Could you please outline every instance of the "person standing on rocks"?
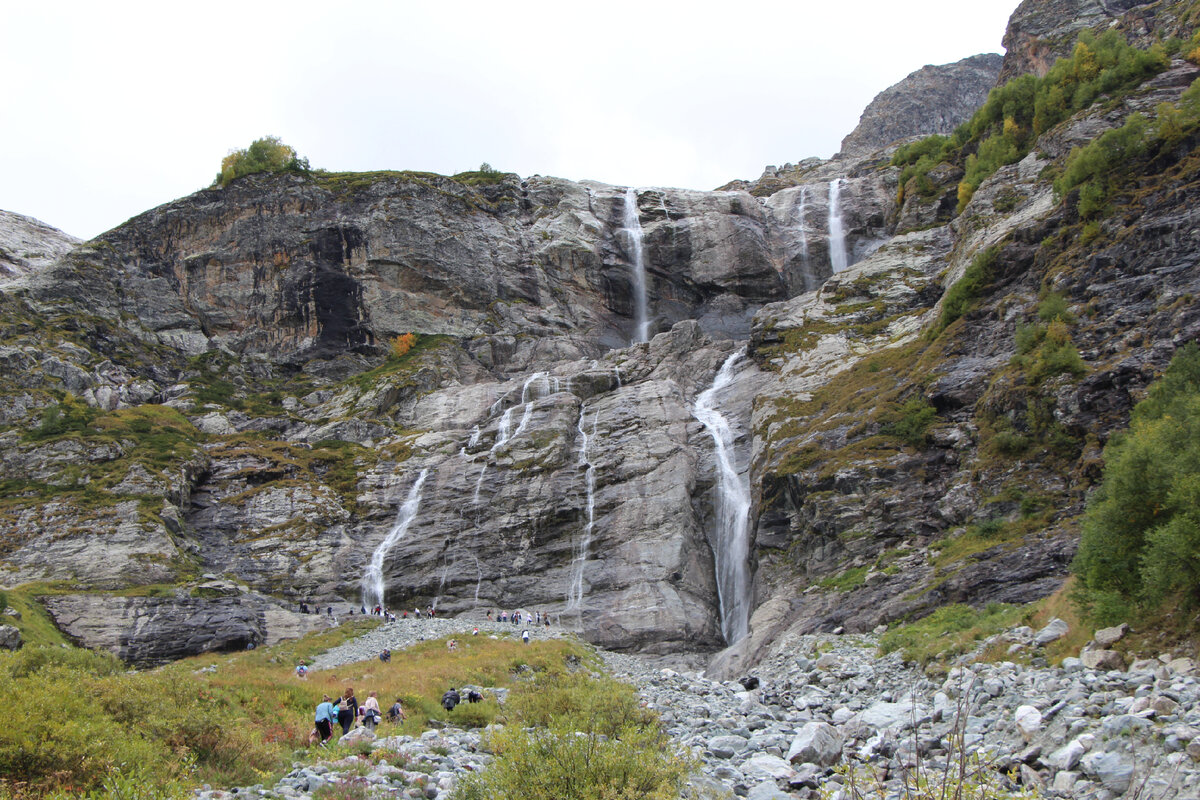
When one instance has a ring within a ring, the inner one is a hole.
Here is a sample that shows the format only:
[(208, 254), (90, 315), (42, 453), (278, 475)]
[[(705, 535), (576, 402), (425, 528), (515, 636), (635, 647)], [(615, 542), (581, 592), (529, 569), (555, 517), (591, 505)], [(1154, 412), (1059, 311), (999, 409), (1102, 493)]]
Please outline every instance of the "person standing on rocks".
[(363, 705), (363, 726), (373, 733), (375, 728), (382, 718), (381, 712), (377, 698), (377, 692), (372, 691)]
[(353, 689), (349, 687), (344, 692), (341, 704), (337, 714), (337, 721), (341, 726), (343, 736), (347, 734), (354, 725), (356, 719), (358, 708), (358, 703), (354, 695)]

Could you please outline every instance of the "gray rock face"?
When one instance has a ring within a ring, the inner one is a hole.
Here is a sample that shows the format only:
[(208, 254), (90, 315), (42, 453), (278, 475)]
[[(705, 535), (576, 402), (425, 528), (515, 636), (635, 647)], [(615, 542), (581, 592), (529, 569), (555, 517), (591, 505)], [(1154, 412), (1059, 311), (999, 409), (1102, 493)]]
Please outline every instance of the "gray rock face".
[(988, 93), (996, 84), (1003, 58), (998, 54), (989, 53), (972, 56), (951, 64), (923, 67), (877, 95), (862, 113), (858, 126), (842, 140), (840, 157), (861, 156), (880, 150), (901, 139), (934, 134), (947, 135), (973, 115), (987, 98)]
[(0, 209), (0, 284), (46, 267), (77, 245), (80, 240), (33, 218)]
[(274, 643), (284, 638), (292, 638), (327, 625), (326, 619), (318, 615), (300, 615), (284, 609), (268, 598), (252, 594), (239, 594), (221, 597), (189, 596), (184, 593), (171, 598), (149, 597), (114, 597), (98, 595), (64, 595), (46, 598), (45, 605), (59, 627), (69, 636), (83, 646), (111, 651), (123, 660), (138, 666), (156, 665), (197, 653), (224, 650), (241, 650), (253, 645)]

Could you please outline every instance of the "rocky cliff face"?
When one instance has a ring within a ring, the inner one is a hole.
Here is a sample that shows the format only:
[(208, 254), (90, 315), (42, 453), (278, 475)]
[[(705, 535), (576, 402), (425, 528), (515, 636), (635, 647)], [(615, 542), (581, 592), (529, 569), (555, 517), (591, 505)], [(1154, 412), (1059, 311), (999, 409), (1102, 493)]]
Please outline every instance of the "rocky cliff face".
[(936, 134), (947, 135), (964, 122), (981, 106), (996, 83), (1003, 59), (999, 54), (988, 53), (973, 56), (951, 64), (937, 66), (927, 65), (877, 95), (864, 111), (856, 128), (842, 140), (840, 156), (845, 157), (862, 156), (882, 149), (895, 141), (909, 137)]
[(52, 263), (81, 241), (33, 218), (11, 212), (0, 210), (0, 283), (32, 272)]
[[(931, 172), (934, 193), (901, 195), (889, 148), (867, 153), (872, 137), (902, 138), (904, 125), (880, 122), (835, 160), (811, 160), (714, 193), (623, 188), (538, 177), (451, 178), (413, 173), (248, 177), (153, 210), (0, 290), (0, 481), (0, 571), (6, 584), (65, 580), (78, 589), (46, 605), (71, 636), (147, 663), (210, 646), (238, 647), (301, 628), (287, 610), (308, 599), (343, 613), (379, 591), (391, 607), (435, 604), (446, 614), (491, 607), (542, 610), (605, 646), (656, 652), (722, 647), (721, 606), (731, 602), (716, 565), (732, 550), (719, 455), (694, 405), (727, 362), (733, 379), (717, 396), (734, 476), (748, 488), (750, 635), (716, 659), (714, 672), (733, 674), (788, 631), (867, 630), (950, 603), (1027, 602), (1059, 587), (1074, 549), (1076, 516), (1100, 470), (1100, 448), (1177, 346), (1199, 336), (1194, 141), (1141, 167), (1140, 186), (1106, 220), (1084, 227), (1075, 197), (1057, 198), (1049, 180), (1075, 146), (1179, 96), (1198, 71), (1181, 60), (1120, 101), (1095, 106), (1047, 132), (1026, 157), (988, 177), (959, 214), (952, 165)], [(1045, 375), (1017, 342), (1051, 294), (1070, 310), (1067, 334), (1082, 367)], [(946, 289), (982, 259), (988, 278), (961, 319), (942, 317)], [(393, 339), (409, 331), (420, 335), (411, 351), (388, 353)], [(108, 596), (112, 590), (157, 584), (145, 598)], [(180, 650), (155, 645), (163, 637), (190, 642)], [(190, 628), (211, 632), (188, 640), (172, 632)], [(650, 341), (634, 341), (644, 315)]]

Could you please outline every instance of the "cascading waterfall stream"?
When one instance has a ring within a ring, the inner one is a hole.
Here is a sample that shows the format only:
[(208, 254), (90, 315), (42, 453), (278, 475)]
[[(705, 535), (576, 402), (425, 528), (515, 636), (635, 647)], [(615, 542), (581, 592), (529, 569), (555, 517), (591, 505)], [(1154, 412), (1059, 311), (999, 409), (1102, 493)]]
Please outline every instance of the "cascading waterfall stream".
[(579, 464), (585, 467), (586, 505), (586, 522), (573, 554), (567, 600), (566, 611), (582, 613), (583, 589), (583, 576), (594, 526), (595, 469), (588, 456), (589, 443), (595, 436), (599, 413), (593, 415), (591, 436), (585, 430), (585, 414), (581, 406), (577, 429), (581, 438)]
[(799, 225), (799, 229), (801, 260), (802, 266), (807, 273), (809, 259), (809, 250), (806, 227), (806, 220), (808, 201), (808, 186), (802, 186), (799, 193), (799, 199), (797, 211), (797, 218)]
[(644, 254), (644, 234), (640, 223), (636, 189), (630, 188), (625, 191), (623, 219), (621, 232), (626, 238), (626, 251), (632, 262), (633, 272), (632, 276), (635, 313), (635, 335), (631, 343), (645, 342), (649, 340), (649, 324), (646, 277)]
[(398, 513), (395, 524), (374, 552), (362, 580), (362, 606), (369, 608), (384, 604), (385, 590), (383, 567), (388, 554), (398, 541), (404, 537), (418, 513), (422, 487), (428, 475), (428, 470), (423, 468), (408, 494)]
[(841, 179), (833, 179), (829, 185), (828, 222), (829, 238), (829, 249), (831, 268), (835, 274), (846, 269), (848, 265), (845, 236), (840, 206), (840, 197)]
[(748, 524), (750, 504), (749, 479), (739, 475), (734, 459), (734, 436), (728, 420), (717, 408), (717, 395), (732, 383), (735, 366), (745, 353), (744, 347), (731, 355), (720, 368), (711, 387), (697, 396), (692, 415), (705, 426), (714, 441), (717, 469), (716, 502), (716, 525), (713, 546), (723, 636), (728, 644), (733, 644), (745, 636), (749, 629), (749, 533)]

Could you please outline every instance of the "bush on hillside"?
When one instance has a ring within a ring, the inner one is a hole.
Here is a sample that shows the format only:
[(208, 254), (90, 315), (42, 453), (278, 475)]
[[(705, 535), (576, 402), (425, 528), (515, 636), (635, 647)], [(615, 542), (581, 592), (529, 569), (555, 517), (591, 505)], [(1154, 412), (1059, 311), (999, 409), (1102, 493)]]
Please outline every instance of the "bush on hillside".
[(249, 147), (243, 150), (233, 150), (222, 160), (221, 169), (213, 183), (225, 187), (234, 179), (255, 173), (308, 172), (310, 168), (307, 158), (300, 158), (293, 148), (283, 143), (277, 136), (267, 136), (254, 141)]
[(1125, 618), (1135, 606), (1156, 607), (1173, 596), (1192, 608), (1200, 601), (1200, 349), (1191, 343), (1178, 351), (1162, 378), (1151, 387), (1148, 397), (1135, 407), (1128, 432), (1112, 438), (1104, 451), (1105, 465), (1103, 482), (1091, 499), (1084, 518), (1080, 546), (1073, 567), (1080, 580), (1082, 598), (1096, 621), (1103, 625)]
[(1165, 69), (1170, 60), (1162, 46), (1143, 51), (1127, 44), (1119, 32), (1111, 30), (1097, 36), (1089, 31), (1082, 32), (1071, 56), (1058, 61), (1044, 77), (1022, 76), (992, 90), (984, 105), (949, 137), (932, 136), (896, 150), (892, 164), (903, 167), (901, 185), (914, 178), (922, 186), (921, 177), (940, 162), (961, 164), (966, 171), (958, 192), (960, 213), (981, 183), (999, 168), (1023, 159), (1041, 134), (1105, 96), (1116, 96), (1137, 86), (1147, 78)]

